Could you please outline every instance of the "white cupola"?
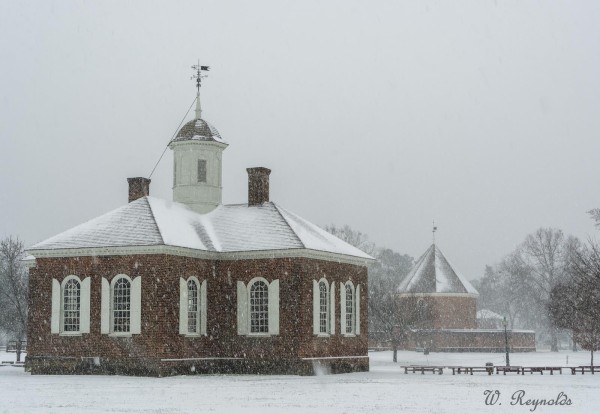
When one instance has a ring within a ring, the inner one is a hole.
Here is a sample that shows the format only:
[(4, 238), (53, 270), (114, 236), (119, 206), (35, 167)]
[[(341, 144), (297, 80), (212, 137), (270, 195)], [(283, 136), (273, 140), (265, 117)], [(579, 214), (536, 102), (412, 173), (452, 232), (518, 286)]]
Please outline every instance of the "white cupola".
[(186, 123), (179, 131), (175, 137), (169, 144), (169, 148), (173, 150), (174, 158), (173, 200), (185, 204), (198, 213), (208, 213), (222, 203), (222, 152), (229, 145), (222, 140), (218, 130), (201, 118), (200, 95), (198, 90), (195, 119)]

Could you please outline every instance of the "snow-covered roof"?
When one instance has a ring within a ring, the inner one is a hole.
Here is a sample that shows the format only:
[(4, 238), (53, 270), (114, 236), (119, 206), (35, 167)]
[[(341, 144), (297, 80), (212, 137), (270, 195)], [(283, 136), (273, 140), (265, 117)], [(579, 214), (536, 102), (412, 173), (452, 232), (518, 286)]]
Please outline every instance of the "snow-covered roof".
[(470, 282), (454, 269), (436, 245), (432, 244), (429, 248), (418, 260), (410, 272), (399, 285), (398, 292), (403, 293), (457, 293), (478, 295), (477, 290), (470, 284)]
[(478, 319), (497, 319), (502, 320), (503, 318), (504, 317), (490, 310), (486, 309), (482, 309), (478, 311), (477, 310), (476, 317)]
[(226, 142), (221, 138), (220, 134), (216, 128), (205, 120), (199, 118), (187, 122), (179, 131), (173, 141), (199, 140), (200, 141), (216, 141), (222, 143)]
[(200, 214), (191, 210), (183, 204), (150, 197), (143, 197), (128, 204), (34, 245), (27, 250), (35, 256), (35, 251), (70, 249), (145, 246), (174, 246), (210, 252), (243, 252), (300, 249), (304, 249), (349, 256), (362, 259), (373, 260), (371, 256), (352, 246), (287, 210), (272, 202), (250, 207), (246, 204), (232, 205), (221, 205), (208, 214)]

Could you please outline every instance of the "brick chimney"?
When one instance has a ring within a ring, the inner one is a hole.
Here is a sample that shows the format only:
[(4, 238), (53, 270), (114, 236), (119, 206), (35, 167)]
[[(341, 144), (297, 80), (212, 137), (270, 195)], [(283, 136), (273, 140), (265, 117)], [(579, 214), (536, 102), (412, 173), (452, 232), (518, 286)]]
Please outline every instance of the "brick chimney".
[(147, 178), (141, 177), (134, 177), (132, 178), (127, 178), (128, 183), (129, 187), (128, 201), (129, 203), (138, 199), (145, 196), (149, 196), (149, 187), (151, 180)]
[(260, 205), (265, 202), (269, 202), (269, 177), (271, 170), (264, 167), (256, 167), (252, 168), (247, 168), (248, 176), (248, 206)]

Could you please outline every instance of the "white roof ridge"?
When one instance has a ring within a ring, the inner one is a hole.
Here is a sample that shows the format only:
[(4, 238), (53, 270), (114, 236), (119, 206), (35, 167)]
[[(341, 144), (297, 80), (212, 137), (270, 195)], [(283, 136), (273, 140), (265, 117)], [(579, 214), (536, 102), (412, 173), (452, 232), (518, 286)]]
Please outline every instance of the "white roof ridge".
[(306, 245), (299, 236), (289, 222), (285, 217), (280, 210), (280, 207), (274, 202), (270, 202), (275, 208), (280, 217), (281, 217), (291, 231), (294, 235), (303, 248), (306, 248)]
[[(148, 195), (143, 197), (142, 197), (148, 205), (152, 219), (154, 222), (158, 231), (161, 240), (163, 245), (165, 245), (166, 244), (160, 227), (157, 222), (154, 213), (152, 206), (147, 200), (151, 197)], [(151, 198), (155, 198), (157, 197), (153, 197)]]

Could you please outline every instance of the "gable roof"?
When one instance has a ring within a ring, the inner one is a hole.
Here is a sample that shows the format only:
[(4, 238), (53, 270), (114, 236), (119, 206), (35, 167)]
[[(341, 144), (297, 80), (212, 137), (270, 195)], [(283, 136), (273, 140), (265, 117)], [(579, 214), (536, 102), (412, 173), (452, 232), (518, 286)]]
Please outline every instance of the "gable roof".
[(209, 252), (243, 252), (298, 249), (307, 249), (322, 252), (339, 254), (367, 260), (374, 260), (371, 256), (337, 238), (295, 214), (271, 202), (249, 207), (245, 204), (233, 205), (221, 205), (211, 212), (206, 214), (196, 213), (180, 203), (167, 201), (152, 197), (143, 197), (130, 203), (32, 246), (27, 250), (34, 255), (36, 251), (91, 248), (147, 246), (175, 246)]
[(477, 290), (469, 283), (470, 282), (454, 269), (436, 245), (432, 244), (428, 249), (418, 260), (412, 269), (399, 285), (398, 293), (446, 293), (469, 294), (478, 295)]

